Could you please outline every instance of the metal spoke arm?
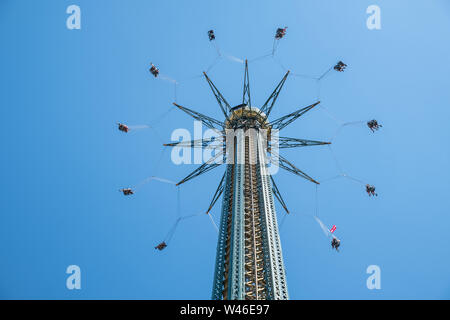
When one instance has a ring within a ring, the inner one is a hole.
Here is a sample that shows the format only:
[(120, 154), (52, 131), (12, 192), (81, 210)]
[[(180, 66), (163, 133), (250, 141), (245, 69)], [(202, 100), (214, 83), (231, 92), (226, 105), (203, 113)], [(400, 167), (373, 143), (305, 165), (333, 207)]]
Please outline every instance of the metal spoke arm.
[(224, 125), (224, 123), (219, 121), (215, 119), (202, 114), (185, 107), (182, 106), (175, 103), (173, 103), (174, 105), (191, 116), (195, 119), (202, 122), (204, 125), (211, 129), (216, 130), (217, 130), (217, 126), (223, 129)]
[(214, 206), (217, 201), (220, 197), (224, 190), (224, 183), (226, 174), (226, 170), (214, 195), (212, 200), (207, 211), (206, 210), (206, 214), (208, 214)]
[(290, 72), (291, 71), (287, 71), (287, 72), (274, 90), (270, 96), (261, 108), (260, 111), (261, 113), (265, 113), (266, 117), (268, 117), (274, 105), (283, 86)]
[(277, 141), (272, 141), (272, 143), (277, 142), (278, 142), (278, 149), (289, 148), (302, 147), (311, 146), (324, 145), (331, 144), (331, 142), (326, 142), (318, 141), (303, 139), (284, 137), (279, 137)]
[(223, 148), (224, 137), (219, 137), (221, 138), (211, 139), (200, 139), (188, 141), (183, 141), (171, 143), (163, 144), (164, 146), (173, 147), (183, 147), (213, 149), (218, 148), (216, 149)]
[(297, 119), (320, 103), (320, 101), (318, 101), (318, 102), (296, 111), (280, 118), (270, 123), (273, 129), (277, 129), (280, 130), (282, 129)]
[(231, 107), (229, 104), (214, 84), (207, 75), (206, 72), (203, 72), (204, 75), (221, 109), (226, 119), (228, 119), (228, 113), (231, 109)]
[(281, 194), (278, 189), (272, 176), (271, 177), (272, 185), (272, 189), (273, 193), (280, 203), (288, 215), (290, 213), (281, 195)]
[(278, 157), (278, 163), (272, 163), (286, 170), (299, 176), (316, 184), (321, 184), (315, 180), (299, 169), (294, 165), (287, 160), (285, 158), (278, 154), (276, 154), (272, 151), (271, 151), (274, 156)]
[(249, 77), (248, 68), (248, 62), (249, 61), (245, 60), (245, 69), (244, 80), (243, 95), (242, 104), (247, 104), (245, 105), (251, 106), (250, 87)]
[[(221, 165), (221, 164), (225, 162), (225, 157), (223, 151), (221, 151), (213, 157), (196, 169), (194, 171), (179, 182), (175, 185), (177, 186), (182, 184), (215, 168)], [(218, 157), (223, 157), (222, 161), (220, 163), (216, 163), (216, 159), (220, 158)]]

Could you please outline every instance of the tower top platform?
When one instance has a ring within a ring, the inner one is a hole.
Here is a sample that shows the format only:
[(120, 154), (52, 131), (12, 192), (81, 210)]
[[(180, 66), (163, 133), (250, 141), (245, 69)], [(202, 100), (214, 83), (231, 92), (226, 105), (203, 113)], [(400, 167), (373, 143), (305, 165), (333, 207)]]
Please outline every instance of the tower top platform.
[(227, 129), (247, 129), (251, 128), (260, 129), (271, 129), (265, 113), (261, 112), (258, 108), (250, 106), (246, 104), (241, 104), (232, 108), (229, 116), (225, 123)]

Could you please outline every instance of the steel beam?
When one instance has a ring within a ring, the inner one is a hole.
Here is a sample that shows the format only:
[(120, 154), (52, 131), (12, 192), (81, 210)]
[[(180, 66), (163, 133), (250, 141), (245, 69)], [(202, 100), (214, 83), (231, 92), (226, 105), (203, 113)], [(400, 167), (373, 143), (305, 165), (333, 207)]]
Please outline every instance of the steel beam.
[(315, 103), (306, 107), (284, 116), (278, 119), (273, 121), (270, 123), (273, 129), (277, 129), (280, 130), (282, 129), (310, 110), (316, 106), (321, 102), (319, 101)]
[(203, 72), (204, 75), (219, 105), (219, 106), (223, 113), (226, 119), (228, 119), (228, 113), (231, 109), (231, 107), (229, 104), (214, 84), (211, 80), (207, 75), (206, 72)]
[(245, 105), (251, 106), (250, 84), (249, 79), (248, 66), (248, 62), (249, 61), (245, 60), (245, 67), (244, 80), (243, 93), (242, 104), (247, 104)]
[(225, 172), (213, 197), (207, 211), (206, 210), (206, 214), (208, 214), (215, 204), (223, 192), (224, 188), (224, 181), (226, 176), (226, 172)]
[(280, 155), (274, 153), (274, 157), (278, 157), (278, 163), (272, 163), (286, 170), (299, 176), (316, 184), (321, 184), (315, 180), (305, 173), (299, 169), (294, 165), (286, 159)]
[(202, 122), (204, 125), (211, 129), (215, 130), (219, 129), (215, 126), (217, 126), (223, 129), (224, 127), (224, 123), (219, 121), (215, 119), (202, 114), (183, 106), (176, 104), (178, 103), (173, 103), (174, 105), (180, 109), (188, 114), (195, 119)]
[[(225, 162), (225, 158), (224, 155), (223, 150), (203, 164), (175, 185), (177, 186), (182, 184), (196, 177), (213, 169), (219, 166)], [(220, 156), (224, 157), (224, 159), (222, 159), (221, 163), (217, 163), (215, 162), (218, 157), (220, 157)]]
[(288, 215), (290, 213), (280, 192), (272, 176), (271, 175), (272, 186), (272, 190), (274, 195), (280, 203)]
[(187, 141), (183, 141), (164, 144), (163, 145), (163, 146), (174, 147), (184, 147), (208, 149), (222, 148), (225, 146), (220, 146), (214, 143), (218, 143), (224, 144), (224, 139), (225, 138), (221, 137), (219, 139), (215, 138), (207, 139), (199, 139)]
[[(276, 139), (278, 143), (278, 148), (281, 149), (286, 148), (305, 147), (310, 146), (327, 145), (332, 143), (330, 142), (326, 142), (311, 140), (294, 138), (284, 137), (278, 137), (278, 139)], [(274, 143), (275, 141), (271, 142)]]
[(271, 112), (273, 107), (284, 84), (290, 72), (288, 70), (280, 82), (277, 86), (264, 104), (260, 109), (261, 114), (262, 113), (266, 113), (265, 114), (267, 118)]

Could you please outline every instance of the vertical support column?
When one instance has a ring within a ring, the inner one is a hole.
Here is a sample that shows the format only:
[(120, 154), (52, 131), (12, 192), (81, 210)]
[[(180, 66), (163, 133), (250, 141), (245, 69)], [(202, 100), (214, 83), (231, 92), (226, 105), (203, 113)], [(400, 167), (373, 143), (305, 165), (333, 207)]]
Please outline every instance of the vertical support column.
[(260, 134), (247, 134), (242, 130), (236, 130), (233, 145), (233, 164), (227, 164), (226, 183), (223, 202), (213, 287), (212, 298), (237, 300), (252, 299), (288, 299), (288, 295), (284, 265), (270, 180), (265, 160), (266, 154), (266, 149)]
[(272, 191), (269, 180), (270, 178), (267, 168), (266, 161), (266, 150), (263, 145), (264, 139), (258, 135), (258, 157), (259, 167), (260, 201), (261, 213), (263, 217), (264, 225), (264, 233), (263, 231), (264, 241), (266, 275), (269, 288), (269, 295), (268, 299), (281, 300), (285, 300), (289, 299), (288, 295), (284, 264), (282, 254), (281, 244), (280, 241)]
[(227, 286), (227, 274), (229, 271), (229, 254), (230, 248), (229, 244), (230, 240), (229, 230), (231, 222), (231, 217), (232, 211), (229, 205), (233, 197), (233, 190), (232, 186), (234, 166), (233, 164), (227, 164), (227, 169), (225, 185), (225, 191), (223, 196), (221, 217), (218, 241), (216, 254), (216, 258), (212, 296), (212, 300), (221, 300), (224, 295), (224, 287)]
[(243, 300), (245, 295), (244, 268), (245, 259), (244, 244), (245, 237), (244, 226), (244, 174), (245, 153), (244, 142), (245, 138), (242, 130), (237, 130), (235, 136), (235, 157), (234, 190), (233, 209), (231, 233), (232, 242), (231, 259), (231, 270), (230, 277), (231, 283), (229, 295), (229, 299), (234, 300)]

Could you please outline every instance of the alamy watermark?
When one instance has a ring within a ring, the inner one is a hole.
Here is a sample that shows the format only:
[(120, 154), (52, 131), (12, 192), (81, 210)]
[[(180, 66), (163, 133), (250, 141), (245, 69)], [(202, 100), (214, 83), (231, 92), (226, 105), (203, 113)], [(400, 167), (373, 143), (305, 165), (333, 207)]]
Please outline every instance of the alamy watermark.
[(366, 283), (366, 285), (369, 290), (377, 289), (377, 290), (381, 289), (381, 270), (379, 266), (377, 265), (369, 265), (366, 270), (366, 273), (371, 275), (367, 278)]
[(69, 265), (66, 270), (66, 274), (70, 274), (69, 275), (66, 280), (66, 288), (70, 290), (75, 290), (73, 289), (80, 290), (81, 288), (81, 270), (79, 266), (77, 265)]
[(367, 7), (366, 12), (366, 13), (371, 15), (366, 19), (366, 25), (369, 30), (380, 30), (381, 28), (381, 10), (379, 6), (377, 5), (371, 5)]
[(225, 129), (221, 131), (217, 129), (207, 129), (204, 133), (202, 130), (202, 121), (194, 121), (194, 132), (192, 136), (190, 131), (184, 128), (175, 129), (172, 133), (171, 140), (175, 142), (171, 154), (171, 160), (175, 165), (186, 164), (201, 164), (205, 163), (212, 164), (246, 164), (246, 159), (244, 155), (245, 141), (248, 141), (249, 152), (253, 155), (248, 158), (249, 164), (255, 164), (260, 163), (266, 165), (267, 169), (267, 174), (274, 174), (278, 171), (279, 157), (279, 130), (273, 129), (249, 128), (245, 129)]
[(66, 25), (69, 30), (77, 29), (81, 29), (81, 10), (79, 6), (75, 5), (71, 5), (67, 7), (66, 12), (66, 13), (71, 15), (66, 19)]

